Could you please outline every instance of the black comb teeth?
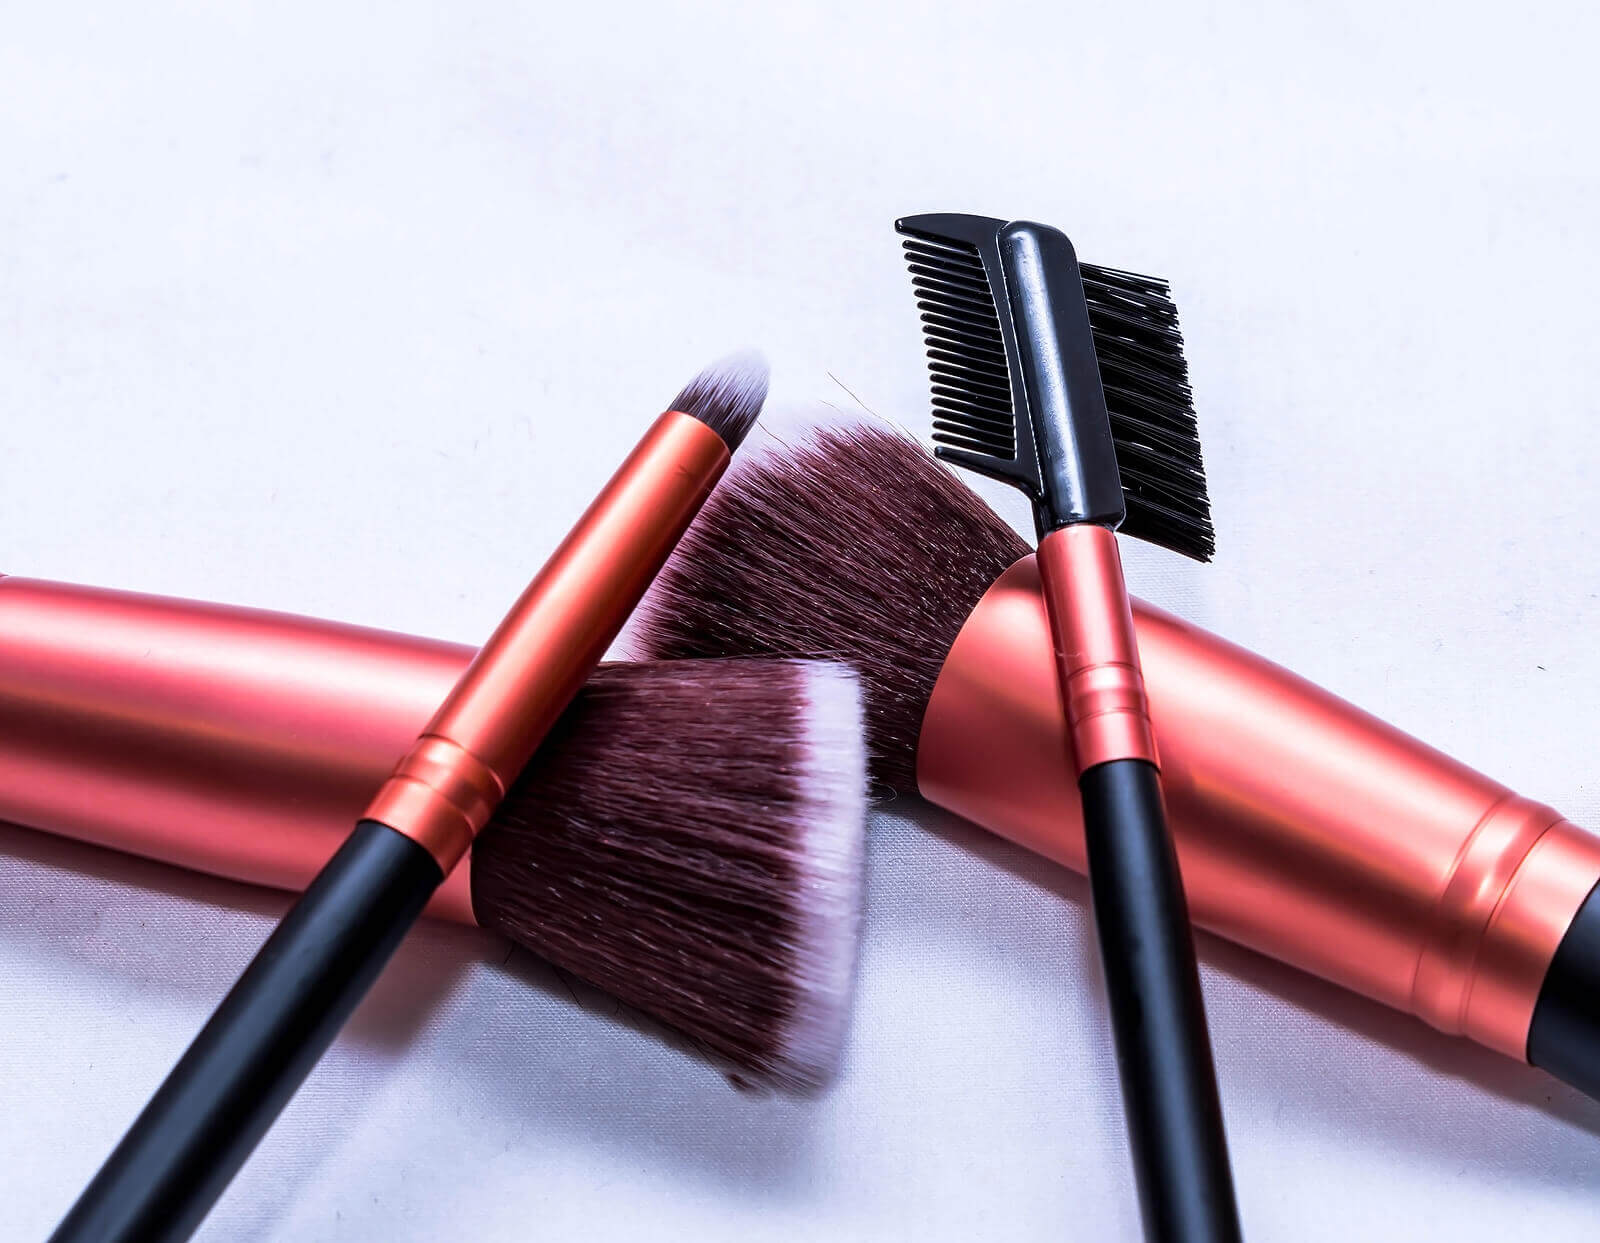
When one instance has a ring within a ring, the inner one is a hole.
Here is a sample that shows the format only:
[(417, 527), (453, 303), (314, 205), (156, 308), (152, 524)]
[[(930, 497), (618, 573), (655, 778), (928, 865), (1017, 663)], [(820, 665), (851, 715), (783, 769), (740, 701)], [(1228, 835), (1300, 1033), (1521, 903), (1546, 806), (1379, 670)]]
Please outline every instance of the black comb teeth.
[(912, 238), (903, 242), (927, 344), (933, 393), (934, 441), (952, 448), (1008, 460), (1016, 458), (1015, 422), (1001, 325), (977, 247)]
[[(1215, 543), (1196, 419), (1176, 311), (1167, 281), (1115, 269), (1079, 264), (1126, 510), (1123, 532), (1203, 561), (1214, 555)], [(1037, 467), (1018, 461), (1017, 429), (1004, 328), (979, 246), (962, 240), (917, 233), (903, 241), (929, 357), (935, 444), (988, 459), (1003, 474), (1023, 480)]]

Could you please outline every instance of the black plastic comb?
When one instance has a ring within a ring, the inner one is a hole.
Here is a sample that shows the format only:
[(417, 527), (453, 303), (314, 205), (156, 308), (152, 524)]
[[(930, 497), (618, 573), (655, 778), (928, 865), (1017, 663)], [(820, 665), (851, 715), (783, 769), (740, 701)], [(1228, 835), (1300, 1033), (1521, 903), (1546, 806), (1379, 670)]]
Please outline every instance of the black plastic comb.
[[(1091, 497), (1096, 514), (1076, 518), (1107, 521), (1129, 534), (1203, 561), (1214, 555), (1215, 543), (1198, 432), (1176, 308), (1165, 280), (1075, 261), (1093, 342), (1093, 376), (1086, 364), (1071, 396), (1075, 403), (1103, 405), (1122, 494), (1123, 518), (1114, 520), (1110, 497)], [(932, 380), (936, 451), (942, 458), (1022, 487), (1036, 502), (1049, 504), (1048, 464), (1041, 462), (1031, 434), (1027, 395), (1015, 326), (1023, 317), (998, 313), (997, 296), (1010, 296), (1002, 247), (1006, 229), (1039, 229), (971, 215), (929, 214), (898, 220), (924, 330)], [(1081, 427), (1086, 421), (1079, 409), (1073, 421)]]
[(1147, 1239), (1154, 1243), (1238, 1243), (1241, 1233), (1187, 907), (1161, 789), (1158, 759), (1116, 539), (1116, 528), (1205, 561), (1215, 545), (1177, 317), (1164, 282), (1114, 270), (1081, 266), (1069, 238), (1049, 226), (964, 215), (922, 215), (899, 220), (930, 356), (938, 456), (1020, 488), (1032, 499), (1039, 541), (1035, 565), (1053, 639), (1070, 753), (1082, 798), (1084, 842), (1131, 1149)]

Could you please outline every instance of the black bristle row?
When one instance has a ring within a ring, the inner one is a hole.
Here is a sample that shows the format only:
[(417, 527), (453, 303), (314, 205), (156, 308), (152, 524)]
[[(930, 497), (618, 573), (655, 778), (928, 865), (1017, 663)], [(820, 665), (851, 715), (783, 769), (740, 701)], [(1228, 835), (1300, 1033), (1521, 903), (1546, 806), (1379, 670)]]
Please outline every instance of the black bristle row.
[(1002, 333), (991, 289), (977, 248), (953, 241), (908, 238), (903, 244), (924, 331), (933, 387), (933, 439), (941, 445), (1006, 461), (1016, 459), (1014, 415)]
[(1128, 512), (1122, 531), (1200, 560), (1209, 560), (1216, 549), (1201, 450), (1176, 308), (1166, 281), (1097, 265), (1079, 264)]
[[(1176, 310), (1166, 281), (1121, 270), (1080, 263), (1080, 271), (1125, 502), (1124, 532), (1204, 561), (1214, 553), (1214, 538), (1197, 427)], [(902, 241), (926, 341), (932, 387), (934, 443), (984, 459), (964, 463), (981, 469), (1017, 461), (1018, 437), (1005, 340), (992, 286), (978, 246), (956, 238), (916, 233)]]

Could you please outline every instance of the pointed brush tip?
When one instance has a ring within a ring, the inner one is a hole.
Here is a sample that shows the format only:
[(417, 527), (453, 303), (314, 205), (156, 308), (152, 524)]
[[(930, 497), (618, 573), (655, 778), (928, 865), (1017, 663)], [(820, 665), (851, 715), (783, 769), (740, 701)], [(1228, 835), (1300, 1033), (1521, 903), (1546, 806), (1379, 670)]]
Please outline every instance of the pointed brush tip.
[(694, 416), (719, 434), (732, 452), (736, 451), (760, 415), (769, 391), (770, 368), (763, 354), (753, 349), (744, 349), (728, 355), (704, 369), (679, 392), (668, 409)]

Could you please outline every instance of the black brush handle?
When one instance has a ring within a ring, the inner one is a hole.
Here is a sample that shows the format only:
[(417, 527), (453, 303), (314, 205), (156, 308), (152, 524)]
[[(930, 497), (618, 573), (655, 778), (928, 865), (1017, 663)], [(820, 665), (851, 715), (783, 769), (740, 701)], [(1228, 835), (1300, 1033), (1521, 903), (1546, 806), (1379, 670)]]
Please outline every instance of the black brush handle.
[(1120, 759), (1090, 767), (1080, 778), (1093, 908), (1108, 989), (1118, 1066), (1146, 1236), (1160, 1243), (1228, 1243), (1242, 1238), (1191, 930), (1175, 851), (1167, 825), (1157, 768), (1141, 759)]
[(269, 938), (52, 1236), (52, 1243), (160, 1243), (188, 1239), (356, 1007), (443, 878), (439, 866), (423, 847), (387, 825), (369, 820), (359, 824)]

